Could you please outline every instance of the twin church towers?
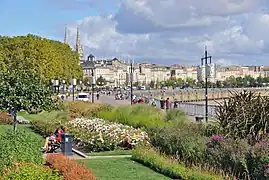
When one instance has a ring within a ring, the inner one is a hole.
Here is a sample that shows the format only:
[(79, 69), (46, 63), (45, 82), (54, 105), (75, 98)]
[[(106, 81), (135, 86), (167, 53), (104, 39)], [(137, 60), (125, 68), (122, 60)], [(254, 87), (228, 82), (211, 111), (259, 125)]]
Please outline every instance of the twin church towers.
[[(75, 48), (74, 46), (75, 51), (79, 54), (80, 58), (80, 60), (83, 60), (84, 58), (84, 52), (82, 44), (81, 46), (80, 37), (80, 31), (78, 26), (77, 28), (76, 39)], [(65, 26), (64, 39), (64, 43), (67, 44), (68, 44), (68, 28), (66, 24)]]

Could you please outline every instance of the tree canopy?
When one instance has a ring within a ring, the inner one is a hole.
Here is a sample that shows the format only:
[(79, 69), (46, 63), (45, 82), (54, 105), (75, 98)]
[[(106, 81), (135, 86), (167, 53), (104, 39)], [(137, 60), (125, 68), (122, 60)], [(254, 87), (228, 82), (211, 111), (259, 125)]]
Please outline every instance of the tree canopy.
[(24, 70), (33, 73), (38, 76), (43, 80), (48, 82), (52, 79), (58, 78), (63, 80), (70, 81), (73, 73), (76, 78), (82, 78), (82, 72), (81, 67), (79, 64), (79, 55), (69, 47), (69, 46), (58, 41), (51, 40), (30, 34), (26, 36), (18, 36), (12, 37), (0, 36), (0, 71), (2, 72)]
[[(220, 81), (212, 82), (208, 81), (208, 87), (220, 88), (224, 87), (225, 88), (234, 88), (253, 87), (259, 87), (268, 86), (269, 84), (269, 77), (264, 77), (260, 76), (256, 78), (255, 78), (248, 75), (247, 76), (241, 77), (237, 77), (231, 76), (224, 80), (225, 81)], [(180, 78), (176, 79), (177, 78), (171, 78), (165, 81), (161, 82), (163, 85), (171, 87), (188, 85), (190, 87), (205, 87), (205, 82), (201, 81), (196, 82), (194, 79), (188, 77), (186, 80), (184, 80)]]
[(51, 98), (52, 94), (52, 90), (36, 75), (28, 71), (23, 70), (19, 71), (9, 71), (4, 72), (0, 72), (0, 109), (5, 110), (12, 107), (16, 108), (17, 111), (24, 110), (31, 111), (32, 109), (47, 110), (57, 107), (57, 101), (55, 101)]

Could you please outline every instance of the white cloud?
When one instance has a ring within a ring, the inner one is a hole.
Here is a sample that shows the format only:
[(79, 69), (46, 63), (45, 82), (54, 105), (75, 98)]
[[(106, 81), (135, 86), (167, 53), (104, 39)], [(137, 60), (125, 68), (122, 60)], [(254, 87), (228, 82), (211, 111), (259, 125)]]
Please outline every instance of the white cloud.
[(174, 63), (171, 61), (180, 59), (187, 63), (194, 64), (199, 63), (199, 60), (203, 53), (204, 46), (207, 45), (208, 50), (216, 61), (219, 59), (229, 59), (230, 61), (242, 63), (266, 63), (266, 57), (269, 47), (269, 15), (264, 12), (268, 5), (262, 0), (207, 0), (205, 1), (197, 0), (125, 0), (120, 5), (118, 11), (114, 14), (102, 16), (90, 16), (80, 20), (70, 25), (71, 44), (74, 44), (76, 29), (76, 24), (79, 24), (81, 31), (81, 41), (85, 47), (86, 53), (92, 53), (98, 56), (125, 56), (129, 55), (141, 58), (144, 60), (148, 58), (160, 62), (160, 60), (169, 59), (169, 63)]

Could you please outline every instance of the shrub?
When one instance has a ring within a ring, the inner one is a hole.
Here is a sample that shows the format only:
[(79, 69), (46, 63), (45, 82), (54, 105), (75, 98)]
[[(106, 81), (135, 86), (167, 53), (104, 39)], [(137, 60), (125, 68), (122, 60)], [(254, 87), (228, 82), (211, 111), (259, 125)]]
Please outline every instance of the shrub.
[(113, 150), (117, 147), (132, 148), (138, 144), (144, 142), (148, 142), (148, 137), (147, 133), (138, 129), (125, 125), (117, 123), (109, 122), (103, 120), (98, 118), (87, 119), (81, 118), (76, 118), (70, 122), (71, 127), (69, 129), (71, 133), (75, 135), (75, 138), (87, 143), (89, 148), (93, 151)]
[(9, 116), (7, 112), (0, 112), (0, 124), (12, 124), (13, 123), (13, 119)]
[(56, 128), (62, 125), (63, 125), (69, 121), (68, 114), (67, 112), (61, 111), (54, 111), (50, 112), (43, 112), (36, 115), (26, 116), (30, 121), (34, 130), (45, 137), (49, 136), (55, 132)]
[(55, 133), (56, 128), (60, 126), (61, 125), (63, 125), (60, 122), (48, 120), (49, 121), (39, 120), (33, 120), (35, 121), (31, 121), (32, 127), (34, 130), (35, 131), (40, 134), (44, 136), (45, 137), (50, 136)]
[(168, 121), (175, 121), (181, 123), (179, 124), (184, 123), (182, 124), (189, 123), (186, 121), (190, 121), (189, 120), (186, 115), (185, 112), (182, 111), (177, 109), (171, 109), (166, 112), (165, 120)]
[(221, 136), (212, 136), (207, 144), (206, 154), (207, 158), (205, 162), (203, 163), (207, 163), (215, 168), (221, 169), (226, 173), (228, 173), (240, 178), (241, 179), (247, 179), (248, 173), (247, 158), (250, 148), (249, 144), (244, 140), (225, 139)]
[(68, 102), (66, 105), (66, 109), (68, 110), (69, 114), (69, 115), (73, 120), (73, 118), (88, 117), (96, 117), (99, 111), (108, 111), (112, 109), (113, 108), (109, 105), (101, 104), (97, 104), (81, 101), (75, 101), (73, 102)]
[(72, 160), (61, 154), (49, 154), (46, 159), (46, 165), (47, 165), (53, 169), (55, 170), (59, 170), (60, 174), (64, 177), (65, 180), (95, 180), (95, 178), (90, 169), (87, 168), (83, 165), (79, 164), (74, 160)]
[(258, 138), (260, 134), (268, 134), (269, 132), (268, 126), (269, 120), (269, 115), (268, 117), (269, 109), (269, 96), (261, 96), (260, 94), (256, 94), (250, 91), (244, 91), (239, 93), (232, 93), (233, 96), (227, 100), (217, 108), (217, 119), (219, 120), (220, 130), (223, 135), (227, 137), (230, 137), (235, 139), (239, 138), (243, 139), (248, 136), (252, 138), (250, 142), (255, 142), (261, 140)]
[(156, 108), (146, 105), (140, 104), (136, 104), (138, 105), (128, 106), (122, 106), (118, 107), (111, 111), (102, 111), (98, 113), (98, 117), (111, 121), (116, 121), (116, 122), (135, 127), (136, 128), (145, 128), (159, 126), (163, 127), (165, 125), (164, 116), (165, 118), (165, 113)]
[(269, 143), (268, 141), (264, 141), (264, 142), (257, 143), (256, 145), (252, 147), (249, 155), (247, 158), (247, 164), (249, 173), (251, 178), (254, 179), (264, 180), (268, 179), (269, 175), (269, 153), (268, 155), (269, 149)]
[(0, 160), (1, 158), (0, 165), (0, 174), (7, 168), (11, 167), (14, 163), (19, 162), (28, 162), (32, 163), (41, 164), (43, 163), (41, 148), (43, 144), (43, 142), (41, 138), (33, 133), (26, 132), (24, 131), (19, 131), (19, 130), (15, 133), (12, 131), (7, 133), (0, 136)]
[(162, 154), (160, 154), (160, 152), (153, 148), (148, 146), (140, 146), (134, 149), (133, 152), (132, 159), (149, 167), (156, 171), (174, 179), (182, 179), (203, 180), (213, 180), (224, 179), (223, 177), (216, 175), (213, 173), (207, 172), (197, 168), (187, 168), (185, 167), (176, 160), (174, 160)]
[(192, 124), (183, 126), (180, 130), (178, 127), (155, 128), (152, 129), (148, 131), (149, 137), (152, 145), (155, 147), (159, 148), (161, 152), (165, 153), (168, 155), (173, 156), (178, 159), (188, 164), (195, 164), (202, 161), (204, 157), (204, 153), (206, 148), (205, 143), (206, 145), (206, 138), (200, 134), (199, 133), (196, 124)]
[(7, 171), (3, 179), (4, 180), (11, 180), (9, 179), (16, 180), (24, 179), (41, 180), (61, 180), (64, 179), (60, 176), (59, 176), (57, 172), (53, 172), (50, 168), (43, 165), (38, 165), (30, 163), (17, 163), (16, 165)]

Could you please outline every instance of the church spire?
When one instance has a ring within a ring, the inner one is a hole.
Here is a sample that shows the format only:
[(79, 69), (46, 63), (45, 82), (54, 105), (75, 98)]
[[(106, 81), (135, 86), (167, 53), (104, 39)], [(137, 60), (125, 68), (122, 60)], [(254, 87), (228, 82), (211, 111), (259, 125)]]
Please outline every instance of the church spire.
[(80, 40), (80, 31), (78, 26), (77, 28), (76, 42), (75, 49), (75, 50), (78, 54), (79, 52), (79, 54), (81, 61), (84, 57), (83, 47), (82, 46)]
[(65, 24), (65, 28), (64, 39), (64, 43), (67, 44), (68, 44), (68, 37), (67, 24)]
[(77, 25), (77, 29), (76, 40), (76, 47), (75, 45), (76, 52), (79, 52), (80, 42), (80, 33), (79, 28)]

